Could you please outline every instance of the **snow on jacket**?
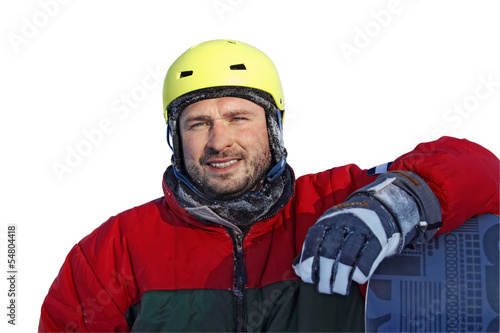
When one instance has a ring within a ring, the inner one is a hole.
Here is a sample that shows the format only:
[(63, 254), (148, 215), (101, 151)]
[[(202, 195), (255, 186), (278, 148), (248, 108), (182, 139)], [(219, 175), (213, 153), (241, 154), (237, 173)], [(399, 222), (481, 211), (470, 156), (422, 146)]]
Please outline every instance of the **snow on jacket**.
[[(294, 196), (280, 212), (268, 219), (255, 223), (245, 237), (219, 225), (205, 223), (194, 218), (179, 206), (170, 189), (163, 183), (165, 196), (112, 217), (76, 245), (68, 255), (43, 304), (39, 327), (40, 331), (232, 331), (237, 329), (248, 331), (364, 331), (364, 300), (359, 287), (353, 286), (348, 296), (318, 294), (313, 285), (302, 283), (292, 270), (292, 261), (300, 252), (307, 230), (326, 209), (345, 200), (354, 191), (376, 179), (355, 165), (347, 165), (296, 179)], [(475, 215), (487, 213), (499, 214), (499, 159), (486, 149), (469, 141), (445, 137), (437, 141), (421, 144), (413, 151), (395, 160), (389, 170), (408, 170), (416, 173), (427, 182), (440, 201), (443, 217), (441, 232), (448, 232)]]

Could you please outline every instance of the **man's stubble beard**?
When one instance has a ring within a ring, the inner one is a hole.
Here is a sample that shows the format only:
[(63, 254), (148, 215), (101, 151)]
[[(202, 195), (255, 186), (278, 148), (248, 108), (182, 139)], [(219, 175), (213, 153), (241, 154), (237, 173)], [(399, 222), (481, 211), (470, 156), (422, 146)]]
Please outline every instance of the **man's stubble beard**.
[[(257, 185), (266, 175), (270, 169), (272, 160), (270, 151), (263, 152), (261, 155), (256, 156), (249, 161), (246, 153), (233, 153), (230, 151), (224, 151), (220, 153), (207, 154), (202, 157), (198, 163), (191, 161), (184, 164), (188, 175), (191, 179), (193, 183), (199, 190), (210, 198), (223, 201), (231, 200), (254, 189)], [(234, 157), (246, 162), (245, 169), (238, 179), (230, 179), (236, 177), (232, 173), (210, 177), (203, 172), (204, 166), (209, 159), (218, 158), (225, 158), (228, 157)]]

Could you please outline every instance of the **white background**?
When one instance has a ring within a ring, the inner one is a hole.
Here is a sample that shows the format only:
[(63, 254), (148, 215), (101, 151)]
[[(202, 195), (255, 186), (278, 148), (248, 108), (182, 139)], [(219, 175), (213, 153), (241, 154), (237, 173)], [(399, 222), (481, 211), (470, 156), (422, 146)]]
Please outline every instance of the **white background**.
[[(367, 168), (389, 161), (410, 150), (419, 142), (431, 140), (442, 134), (468, 138), (481, 144), (500, 156), (499, 124), (500, 88), (499, 4), (495, 1), (433, 1), (429, 0), (371, 1), (212, 0), (200, 1), (101, 1), (42, 0), (5, 2), (0, 5), (1, 39), (0, 85), (1, 90), (0, 243), (0, 331), (36, 332), (42, 302), (66, 255), (74, 244), (114, 214), (161, 196), (162, 173), (170, 162), (170, 152), (165, 140), (165, 125), (162, 116), (161, 84), (151, 78), (149, 71), (165, 72), (174, 59), (192, 45), (209, 39), (226, 38), (247, 42), (266, 52), (276, 63), (284, 86), (286, 102), (285, 142), (289, 153), (289, 162), (299, 175), (351, 163)], [(7, 236), (7, 224), (17, 224), (18, 273), (16, 327), (7, 324)], [(67, 165), (69, 151), (78, 149), (87, 154), (58, 176), (53, 164)], [(108, 124), (101, 138), (95, 132), (104, 120)], [(94, 133), (94, 143), (90, 145), (84, 133)], [(128, 95), (133, 106), (126, 107), (124, 100)], [(456, 105), (465, 111), (457, 114)], [(341, 49), (355, 51), (349, 55)]]

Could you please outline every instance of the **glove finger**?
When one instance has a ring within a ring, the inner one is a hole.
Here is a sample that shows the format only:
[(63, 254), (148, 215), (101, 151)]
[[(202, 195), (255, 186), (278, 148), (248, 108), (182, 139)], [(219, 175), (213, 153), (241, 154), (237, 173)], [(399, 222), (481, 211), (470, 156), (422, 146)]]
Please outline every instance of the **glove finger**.
[(377, 268), (380, 263), (388, 256), (387, 253), (393, 253), (393, 249), (398, 247), (400, 242), (401, 237), (399, 233), (396, 233), (389, 239), (388, 244), (382, 247), (378, 241), (374, 242), (375, 239), (373, 238), (369, 240), (367, 246), (363, 250), (358, 260), (355, 270), (353, 274), (352, 280), (357, 282), (361, 284), (366, 283), (371, 276)]
[(346, 296), (350, 288), (353, 269), (358, 259), (366, 244), (367, 237), (365, 234), (356, 232), (351, 232), (346, 238), (339, 255), (338, 262), (333, 273), (332, 288), (332, 292)]
[(338, 265), (338, 257), (343, 249), (344, 244), (349, 234), (349, 230), (344, 228), (337, 228), (335, 227), (328, 230), (325, 234), (323, 241), (319, 250), (319, 254), (318, 263), (319, 267), (318, 276), (318, 284), (317, 288), (320, 293), (331, 294), (332, 292), (332, 282), (334, 279), (335, 272)]
[(380, 262), (384, 259), (385, 255), (382, 250), (382, 246), (376, 237), (372, 237), (367, 239), (365, 244), (362, 248), (354, 265), (354, 271), (352, 276), (352, 280), (361, 284), (365, 283), (369, 278), (373, 272)]
[(318, 260), (320, 248), (327, 230), (327, 228), (323, 226), (319, 225), (315, 225), (309, 229), (305, 239), (300, 257), (300, 259), (296, 265), (294, 265), (294, 269), (297, 275), (300, 276), (303, 281), (307, 283), (316, 283), (317, 279), (318, 271)]

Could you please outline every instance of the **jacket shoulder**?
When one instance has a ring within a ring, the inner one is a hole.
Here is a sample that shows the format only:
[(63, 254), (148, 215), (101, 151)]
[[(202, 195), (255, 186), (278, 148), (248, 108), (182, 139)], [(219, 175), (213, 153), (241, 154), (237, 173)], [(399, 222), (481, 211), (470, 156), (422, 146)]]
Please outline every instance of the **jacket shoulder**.
[(125, 235), (129, 234), (133, 234), (139, 230), (145, 231), (153, 228), (155, 224), (159, 223), (161, 219), (163, 206), (165, 207), (164, 198), (159, 198), (126, 210), (108, 218), (108, 219), (88, 235), (81, 240), (78, 244), (84, 248), (86, 244), (104, 236), (109, 237), (115, 234)]

